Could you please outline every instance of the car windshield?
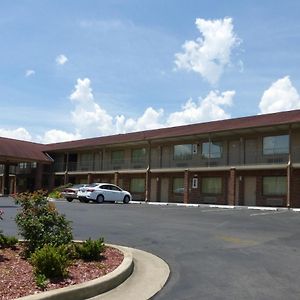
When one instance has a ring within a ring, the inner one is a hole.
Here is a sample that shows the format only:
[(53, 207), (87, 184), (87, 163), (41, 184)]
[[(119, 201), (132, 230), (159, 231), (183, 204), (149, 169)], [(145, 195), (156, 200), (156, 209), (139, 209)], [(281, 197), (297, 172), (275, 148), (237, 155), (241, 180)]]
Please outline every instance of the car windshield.
[(99, 183), (93, 183), (88, 186), (90, 187), (95, 187), (99, 185)]
[(76, 184), (72, 186), (70, 187), (72, 188), (79, 188), (84, 186), (86, 184)]

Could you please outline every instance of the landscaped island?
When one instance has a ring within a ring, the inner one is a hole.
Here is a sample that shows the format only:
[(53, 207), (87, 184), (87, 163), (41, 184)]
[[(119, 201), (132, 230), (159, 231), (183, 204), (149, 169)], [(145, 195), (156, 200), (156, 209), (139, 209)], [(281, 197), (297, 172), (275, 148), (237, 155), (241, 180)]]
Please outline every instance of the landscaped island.
[[(120, 265), (123, 259), (123, 254), (117, 249), (105, 246), (103, 238), (95, 240), (89, 239), (81, 243), (77, 243), (73, 242), (72, 230), (69, 222), (64, 215), (59, 214), (55, 207), (54, 203), (47, 200), (45, 193), (41, 191), (31, 193), (23, 193), (16, 196), (15, 201), (22, 207), (16, 217), (16, 221), (20, 235), (24, 238), (24, 242), (20, 242), (14, 237), (9, 237), (0, 232), (0, 300), (12, 299), (48, 290), (60, 288), (94, 279), (107, 274)], [(0, 217), (1, 219), (4, 211), (0, 211)]]

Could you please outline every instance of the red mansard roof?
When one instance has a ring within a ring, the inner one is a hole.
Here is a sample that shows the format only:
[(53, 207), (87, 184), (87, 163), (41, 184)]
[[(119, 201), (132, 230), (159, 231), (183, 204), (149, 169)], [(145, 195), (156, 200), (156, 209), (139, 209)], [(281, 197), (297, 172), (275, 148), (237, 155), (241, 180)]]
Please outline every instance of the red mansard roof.
[(268, 114), (246, 117), (188, 125), (144, 131), (100, 137), (45, 145), (36, 143), (0, 137), (0, 164), (7, 161), (14, 162), (27, 161), (50, 162), (53, 160), (45, 153), (57, 150), (78, 149), (82, 148), (95, 147), (105, 145), (131, 142), (146, 141), (167, 138), (174, 138), (184, 136), (212, 133), (251, 128), (272, 126), (296, 123), (300, 123), (300, 109), (291, 111)]
[(12, 139), (8, 138), (0, 137), (0, 162), (4, 162), (8, 161), (13, 162), (29, 161), (46, 162), (52, 162), (49, 156), (43, 152), (45, 146), (41, 144), (24, 141)]
[(209, 133), (251, 128), (296, 123), (300, 123), (300, 110), (294, 110), (290, 111), (260, 115), (230, 119), (180, 126), (150, 130), (145, 131), (122, 134), (93, 138), (57, 143), (44, 145), (44, 151), (50, 151), (72, 149), (76, 149), (103, 145), (150, 140), (176, 137)]

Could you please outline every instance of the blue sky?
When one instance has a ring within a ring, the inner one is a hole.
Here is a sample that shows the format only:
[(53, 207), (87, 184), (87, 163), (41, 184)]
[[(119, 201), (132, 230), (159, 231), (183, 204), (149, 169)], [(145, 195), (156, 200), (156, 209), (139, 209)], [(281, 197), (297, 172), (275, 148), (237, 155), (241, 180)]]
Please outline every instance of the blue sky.
[(300, 108), (300, 21), (299, 17), (300, 1), (210, 1), (148, 0), (73, 1), (62, 0), (4, 1), (0, 5), (0, 80), (1, 104), (0, 135), (9, 137), (46, 143), (163, 127)]

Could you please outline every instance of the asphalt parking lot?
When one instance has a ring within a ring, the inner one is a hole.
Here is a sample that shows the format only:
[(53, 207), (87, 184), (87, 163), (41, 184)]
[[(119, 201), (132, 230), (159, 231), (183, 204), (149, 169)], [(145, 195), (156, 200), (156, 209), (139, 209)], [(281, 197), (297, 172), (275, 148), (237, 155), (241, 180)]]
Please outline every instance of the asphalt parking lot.
[[(154, 299), (300, 299), (300, 287), (298, 279), (300, 275), (300, 212), (286, 211), (263, 211), (240, 209), (226, 209), (203, 207), (192, 207), (158, 206), (142, 204), (86, 204), (75, 202), (58, 201), (55, 205), (73, 221), (74, 237), (78, 239), (95, 238), (103, 236), (107, 242), (133, 247), (148, 251), (166, 260), (171, 269), (171, 276), (167, 284)], [(0, 198), (0, 208), (5, 210), (5, 218), (0, 224), (3, 231), (8, 234), (16, 234), (16, 228), (13, 219), (17, 208), (5, 198)]]

